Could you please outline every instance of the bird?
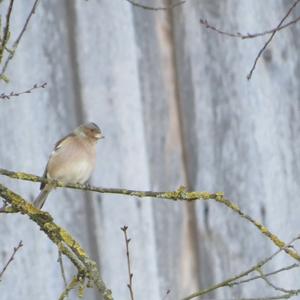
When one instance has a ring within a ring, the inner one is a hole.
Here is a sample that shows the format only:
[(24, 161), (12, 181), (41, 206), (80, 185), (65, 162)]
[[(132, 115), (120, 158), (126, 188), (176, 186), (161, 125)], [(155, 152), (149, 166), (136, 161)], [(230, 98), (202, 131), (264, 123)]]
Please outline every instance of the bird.
[[(46, 166), (43, 177), (52, 180), (56, 180), (66, 184), (77, 184), (75, 183), (83, 184), (89, 179), (95, 167), (96, 159), (96, 145), (98, 140), (104, 138), (101, 129), (95, 123), (91, 122), (83, 124), (78, 127), (71, 133), (61, 139), (56, 143)], [(34, 206), (40, 209), (42, 208), (49, 194), (55, 187), (52, 183), (41, 183), (40, 188), (40, 192), (36, 199), (32, 202)]]

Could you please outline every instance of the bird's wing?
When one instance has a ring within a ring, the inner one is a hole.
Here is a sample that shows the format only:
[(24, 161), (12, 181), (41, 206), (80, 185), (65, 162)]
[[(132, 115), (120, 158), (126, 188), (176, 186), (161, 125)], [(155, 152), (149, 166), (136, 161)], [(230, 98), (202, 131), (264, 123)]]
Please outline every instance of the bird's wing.
[[(47, 164), (43, 174), (43, 178), (47, 178), (47, 170), (48, 162)], [(41, 190), (45, 187), (46, 183), (42, 182), (40, 186), (40, 190)]]
[(77, 136), (73, 133), (69, 134), (61, 139), (55, 144), (54, 149), (51, 155), (53, 155), (56, 151), (60, 149), (65, 142), (66, 142), (67, 138)]
[[(51, 154), (48, 161), (45, 169), (43, 175), (44, 178), (47, 178), (48, 166), (49, 161), (53, 155), (57, 154), (58, 149), (59, 150), (69, 137), (73, 137), (76, 135), (73, 133), (71, 133), (61, 139), (55, 144), (54, 149)], [(45, 187), (46, 183), (41, 183), (40, 187), (40, 191), (41, 190)]]

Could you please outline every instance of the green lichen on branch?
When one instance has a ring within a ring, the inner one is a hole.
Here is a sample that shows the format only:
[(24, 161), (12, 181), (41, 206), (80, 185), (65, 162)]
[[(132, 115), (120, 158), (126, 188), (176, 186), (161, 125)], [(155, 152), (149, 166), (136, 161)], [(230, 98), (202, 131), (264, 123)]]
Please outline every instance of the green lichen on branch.
[[(57, 187), (69, 188), (102, 193), (125, 195), (142, 198), (146, 197), (150, 197), (154, 199), (165, 199), (177, 201), (191, 201), (202, 200), (204, 201), (213, 200), (226, 206), (236, 213), (241, 217), (251, 223), (265, 236), (273, 242), (280, 249), (284, 248), (286, 244), (274, 234), (266, 227), (242, 211), (238, 205), (228, 199), (225, 198), (223, 192), (210, 193), (208, 192), (186, 191), (184, 186), (179, 187), (176, 191), (159, 192), (147, 191), (141, 191), (116, 188), (104, 188), (87, 185), (77, 184), (65, 184), (61, 182), (46, 179), (46, 178), (22, 172), (15, 172), (0, 168), (0, 174), (7, 176), (11, 178), (35, 182), (51, 183), (53, 185)], [(293, 249), (285, 249), (286, 253), (298, 261), (300, 261), (300, 255)]]
[(214, 200), (225, 205), (239, 215), (244, 219), (245, 219), (254, 225), (261, 233), (267, 237), (280, 249), (285, 248), (285, 250), (286, 253), (298, 261), (300, 261), (300, 256), (297, 251), (294, 250), (289, 248), (286, 248), (286, 244), (274, 234), (270, 232), (270, 230), (265, 226), (264, 226), (260, 223), (245, 213), (235, 204), (231, 201), (225, 198), (223, 194), (217, 193), (217, 197)]
[(41, 211), (25, 200), (19, 195), (10, 190), (0, 183), (0, 195), (6, 202), (10, 204), (12, 208), (21, 213), (26, 215), (36, 223), (38, 224), (40, 228), (59, 249), (65, 256), (67, 256), (76, 267), (83, 278), (87, 278), (94, 283), (94, 284), (100, 292), (105, 300), (113, 300), (111, 291), (107, 289), (101, 277), (95, 262), (90, 259), (77, 241), (72, 237), (70, 233), (55, 223), (52, 217), (49, 213)]
[(10, 36), (10, 22), (12, 10), (14, 2), (14, 0), (10, 0), (6, 15), (6, 19), (5, 26), (3, 30), (3, 35), (1, 36), (0, 34), (0, 64), (1, 64), (3, 57), (5, 49), (6, 51), (7, 44), (9, 40)]
[(132, 196), (141, 198), (148, 197), (160, 199), (167, 199), (177, 201), (177, 200), (182, 201), (205, 200), (210, 200), (214, 199), (219, 195), (223, 195), (222, 193), (218, 193), (214, 194), (207, 192), (194, 192), (196, 191), (189, 192), (185, 190), (185, 187), (181, 186), (175, 191), (162, 192), (144, 191), (131, 190), (127, 189), (115, 188), (105, 188), (97, 187), (89, 185), (75, 184), (65, 184), (62, 182), (46, 179), (46, 178), (27, 173), (10, 171), (5, 169), (0, 169), (0, 174), (16, 179), (28, 181), (45, 183), (49, 183), (53, 185), (58, 188), (67, 188), (76, 189), (95, 192), (101, 193), (116, 194)]
[(77, 297), (82, 299), (84, 295), (85, 287), (90, 287), (86, 284), (85, 283), (85, 278), (82, 277), (80, 273), (78, 273), (77, 276), (73, 276), (73, 277), (70, 283), (66, 286), (64, 291), (61, 294), (58, 300), (61, 300), (68, 299), (69, 292), (73, 289), (74, 289), (78, 287)]

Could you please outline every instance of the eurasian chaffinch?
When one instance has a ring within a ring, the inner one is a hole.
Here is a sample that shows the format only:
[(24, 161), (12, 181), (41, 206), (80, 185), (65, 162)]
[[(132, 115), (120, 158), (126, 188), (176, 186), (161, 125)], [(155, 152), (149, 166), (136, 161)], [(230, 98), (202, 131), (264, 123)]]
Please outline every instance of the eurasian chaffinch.
[[(81, 125), (70, 134), (66, 136), (57, 142), (50, 156), (43, 176), (49, 179), (57, 180), (67, 184), (78, 183), (83, 184), (88, 180), (95, 166), (96, 156), (96, 142), (100, 139), (104, 137), (99, 127), (94, 122)], [(40, 209), (43, 206), (48, 195), (54, 186), (48, 183), (42, 183), (40, 187), (41, 191), (37, 198), (34, 200), (33, 205)]]

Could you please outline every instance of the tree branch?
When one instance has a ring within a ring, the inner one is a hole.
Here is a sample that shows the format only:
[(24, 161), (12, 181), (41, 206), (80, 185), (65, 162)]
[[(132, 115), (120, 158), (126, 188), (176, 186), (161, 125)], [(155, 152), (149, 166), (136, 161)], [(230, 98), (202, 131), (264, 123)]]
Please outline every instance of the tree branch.
[(36, 84), (33, 85), (33, 87), (24, 91), (18, 92), (13, 92), (13, 91), (8, 94), (2, 93), (0, 95), (0, 99), (7, 100), (8, 100), (12, 97), (17, 97), (23, 94), (27, 94), (32, 92), (33, 90), (41, 88), (45, 88), (47, 84), (47, 82), (45, 82), (41, 84), (40, 85)]
[(6, 22), (3, 33), (3, 38), (1, 38), (0, 56), (0, 64), (1, 62), (3, 57), (3, 53), (6, 48), (7, 43), (9, 39), (10, 33), (9, 29), (10, 27), (10, 20), (13, 6), (14, 2), (14, 0), (10, 0), (10, 1), (8, 9), (6, 16)]
[[(89, 185), (75, 184), (65, 184), (61, 182), (51, 180), (31, 174), (20, 172), (14, 172), (0, 168), (0, 174), (13, 178), (23, 180), (37, 182), (50, 183), (56, 187), (60, 187), (76, 189), (101, 193), (117, 194), (143, 198), (144, 197), (148, 197), (178, 201), (190, 201), (201, 200), (205, 201), (209, 200), (213, 200), (226, 206), (239, 215), (239, 216), (253, 224), (260, 232), (271, 240), (280, 249), (285, 247), (285, 243), (274, 234), (266, 227), (242, 211), (239, 206), (228, 199), (225, 198), (222, 192), (213, 193), (205, 192), (187, 192), (184, 187), (180, 187), (178, 190), (165, 192), (142, 191), (114, 188), (106, 188), (94, 187)], [(300, 262), (300, 256), (296, 250), (288, 248), (284, 251), (293, 258)], [(6, 208), (1, 212), (5, 212)]]
[(14, 259), (15, 254), (19, 251), (18, 250), (23, 246), (23, 244), (21, 240), (18, 245), (15, 247), (14, 248), (13, 252), (9, 259), (5, 265), (0, 273), (0, 281), (1, 279), (1, 278), (5, 272), (9, 265)]
[(64, 300), (68, 295), (71, 290), (76, 288), (79, 283), (78, 276), (74, 276), (71, 281), (65, 288), (63, 292), (61, 294), (59, 298), (59, 300)]
[(79, 243), (72, 237), (70, 233), (61, 227), (54, 223), (52, 216), (49, 213), (41, 211), (25, 200), (20, 196), (1, 184), (0, 185), (0, 196), (8, 202), (15, 209), (19, 212), (26, 215), (36, 223), (38, 224), (40, 228), (58, 248), (64, 255), (68, 257), (77, 268), (79, 273), (83, 278), (85, 277), (93, 282), (105, 300), (111, 300), (113, 299), (111, 291), (107, 289), (100, 275), (95, 262), (89, 258)]
[(128, 2), (132, 5), (136, 7), (143, 8), (141, 9), (156, 11), (172, 9), (185, 3), (186, 2), (185, 0), (177, 2), (177, 3), (172, 4), (168, 6), (160, 7), (154, 7), (141, 4), (136, 2), (132, 0), (125, 0)]
[(60, 268), (64, 284), (64, 285), (66, 289), (68, 285), (67, 282), (65, 272), (63, 263), (62, 254), (59, 250), (58, 252), (58, 260), (57, 260), (60, 266)]
[[(231, 287), (238, 284), (237, 280), (246, 276), (260, 268), (266, 264), (282, 251), (286, 251), (295, 241), (300, 239), (300, 236), (298, 236), (293, 239), (286, 245), (283, 248), (279, 249), (270, 256), (267, 257), (251, 267), (245, 271), (241, 273), (223, 281), (206, 289), (201, 290), (190, 295), (182, 299), (183, 300), (188, 300), (205, 295), (212, 292), (213, 291), (223, 287)], [(261, 278), (261, 276), (257, 276), (257, 277), (252, 280), (254, 280), (260, 278)]]
[(247, 79), (250, 80), (255, 69), (257, 63), (262, 54), (267, 47), (270, 43), (275, 35), (279, 30), (279, 29), (283, 23), (290, 14), (292, 11), (300, 1), (300, 0), (296, 0), (294, 3), (287, 12), (286, 14), (279, 23), (277, 27), (274, 30), (270, 37), (264, 45), (260, 50), (257, 55), (254, 61), (254, 63), (250, 71), (247, 76)]
[(130, 293), (130, 299), (133, 300), (134, 300), (133, 285), (132, 281), (133, 277), (133, 273), (131, 271), (131, 264), (129, 250), (129, 244), (131, 240), (131, 239), (128, 238), (127, 232), (128, 226), (124, 226), (120, 228), (123, 231), (124, 235), (125, 242), (126, 248), (127, 266), (128, 272), (129, 282), (127, 285), (128, 288)]
[(250, 80), (255, 69), (257, 63), (262, 54), (274, 37), (277, 32), (290, 26), (300, 21), (300, 16), (293, 20), (285, 24), (283, 24), (284, 22), (291, 13), (296, 6), (300, 1), (300, 0), (296, 0), (292, 6), (289, 9), (278, 25), (275, 28), (261, 32), (257, 33), (252, 33), (242, 34), (239, 32), (236, 33), (225, 31), (214, 26), (208, 23), (208, 21), (204, 19), (200, 19), (200, 24), (207, 28), (216, 32), (220, 34), (235, 38), (246, 39), (255, 38), (269, 34), (271, 34), (271, 35), (267, 41), (258, 53), (255, 59), (251, 69), (247, 76), (247, 79)]
[(274, 28), (261, 32), (255, 33), (251, 33), (243, 34), (239, 32), (231, 32), (225, 31), (216, 27), (212, 25), (205, 19), (200, 19), (200, 24), (204, 26), (206, 28), (216, 32), (223, 35), (230, 37), (243, 39), (250, 39), (260, 37), (266, 35), (272, 34), (275, 31), (279, 31), (285, 29), (290, 26), (300, 21), (300, 16), (287, 23), (282, 25), (278, 28)]
[(13, 57), (20, 42), (27, 28), (31, 18), (35, 12), (38, 4), (39, 2), (39, 0), (35, 0), (35, 1), (31, 10), (28, 16), (20, 33), (13, 45), (12, 49), (9, 54), (5, 62), (0, 74), (0, 81), (1, 79), (7, 82), (8, 80), (8, 79), (5, 75), (6, 70), (10, 61)]
[(237, 300), (273, 300), (288, 299), (292, 297), (292, 295), (285, 295), (287, 294), (283, 295), (273, 296), (267, 297), (263, 297), (247, 298), (241, 298)]
[[(300, 265), (295, 263), (282, 268), (276, 270), (265, 274), (266, 278), (267, 277), (286, 271), (291, 270), (291, 269), (298, 268)], [(230, 284), (230, 286), (238, 285), (250, 282), (251, 281), (262, 278), (262, 276), (253, 276), (253, 277), (246, 279), (238, 281), (236, 281)]]
[(290, 296), (294, 296), (300, 293), (300, 289), (296, 290), (288, 290), (277, 286), (272, 283), (263, 272), (260, 267), (255, 270), (260, 274), (261, 277), (267, 284), (268, 285), (275, 290), (278, 291), (282, 292)]

